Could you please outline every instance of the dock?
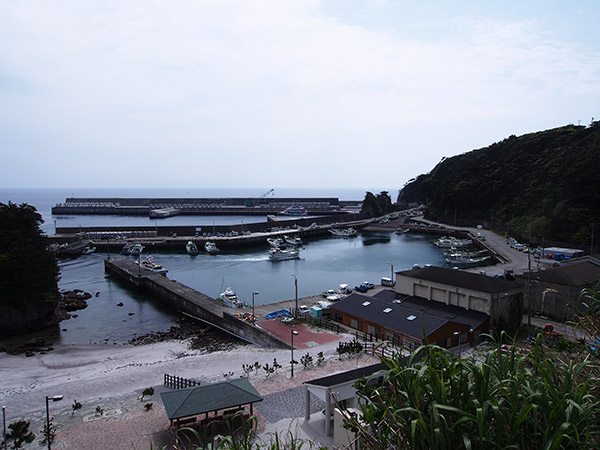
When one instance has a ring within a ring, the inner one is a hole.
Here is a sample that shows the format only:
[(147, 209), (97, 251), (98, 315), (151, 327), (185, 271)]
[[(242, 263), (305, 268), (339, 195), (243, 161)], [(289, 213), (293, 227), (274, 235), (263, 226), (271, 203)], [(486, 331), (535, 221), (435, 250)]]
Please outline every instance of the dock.
[(105, 263), (105, 271), (131, 287), (147, 292), (158, 298), (180, 312), (186, 314), (253, 344), (265, 347), (282, 348), (290, 347), (287, 343), (282, 341), (265, 330), (250, 323), (236, 316), (240, 312), (251, 312), (251, 308), (230, 308), (211, 297), (195, 290), (190, 287), (138, 266), (130, 258), (106, 258)]

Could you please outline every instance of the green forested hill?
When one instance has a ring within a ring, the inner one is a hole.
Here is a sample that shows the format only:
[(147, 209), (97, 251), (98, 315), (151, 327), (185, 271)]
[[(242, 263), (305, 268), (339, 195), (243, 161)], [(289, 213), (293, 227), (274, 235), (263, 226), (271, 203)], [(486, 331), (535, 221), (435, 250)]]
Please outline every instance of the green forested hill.
[(429, 174), (421, 175), (404, 187), (399, 194), (398, 202), (422, 202), (428, 206), (427, 217), (439, 221), (458, 224), (491, 223), (519, 233), (556, 240), (583, 244), (590, 243), (592, 223), (600, 222), (600, 122), (595, 122), (589, 127), (572, 125), (517, 137), (513, 136), (487, 147), (442, 160)]

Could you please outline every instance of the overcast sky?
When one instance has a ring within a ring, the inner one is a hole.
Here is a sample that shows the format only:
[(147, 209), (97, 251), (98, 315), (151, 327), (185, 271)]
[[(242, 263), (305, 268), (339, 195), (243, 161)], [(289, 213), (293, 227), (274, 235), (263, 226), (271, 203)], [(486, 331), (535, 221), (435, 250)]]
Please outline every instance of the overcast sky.
[(0, 187), (273, 187), (401, 187), (408, 179), (431, 170), (440, 159), (483, 147), (508, 137), (574, 123), (589, 124), (593, 116), (600, 119), (600, 1), (527, 1), (245, 0), (97, 0), (0, 0)]

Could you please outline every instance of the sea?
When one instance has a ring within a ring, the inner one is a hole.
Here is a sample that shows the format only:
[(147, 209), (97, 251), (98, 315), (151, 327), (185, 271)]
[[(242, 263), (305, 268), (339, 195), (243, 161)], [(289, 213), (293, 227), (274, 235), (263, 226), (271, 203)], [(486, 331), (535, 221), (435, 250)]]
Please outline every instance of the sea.
[[(366, 281), (379, 283), (382, 277), (390, 277), (393, 271), (408, 270), (415, 264), (444, 265), (443, 252), (432, 244), (432, 236), (379, 232), (362, 232), (355, 238), (322, 237), (305, 241), (298, 260), (272, 261), (267, 258), (268, 244), (223, 251), (216, 255), (200, 254), (191, 258), (185, 251), (152, 253), (153, 259), (168, 269), (167, 277), (183, 283), (213, 298), (230, 286), (242, 301), (251, 302), (252, 291), (255, 295), (255, 305), (269, 304), (295, 298), (295, 279), (299, 297), (312, 296), (345, 283), (352, 287)], [(76, 316), (41, 334), (45, 338), (56, 344), (124, 344), (136, 336), (167, 330), (176, 323), (177, 314), (158, 300), (130, 288), (103, 272), (106, 253), (96, 252), (76, 259), (59, 261), (60, 273), (59, 289), (64, 290), (79, 289), (93, 294), (86, 309), (75, 312)], [(0, 202), (27, 203), (35, 207), (44, 219), (41, 229), (50, 236), (57, 226), (113, 226), (155, 224), (156, 220), (138, 216), (52, 215), (51, 208), (69, 197), (115, 198), (122, 197), (153, 197), (198, 198), (231, 197), (256, 198), (269, 189), (109, 189), (0, 189)], [(223, 225), (266, 221), (266, 216), (175, 216), (158, 220), (158, 225), (192, 225), (209, 229), (212, 225)], [(275, 192), (275, 197), (336, 197), (342, 200), (362, 200), (368, 190), (354, 189), (280, 189)], [(396, 192), (388, 190), (394, 201)], [(22, 336), (17, 339), (23, 341), (31, 336)], [(386, 189), (369, 191), (376, 194)]]

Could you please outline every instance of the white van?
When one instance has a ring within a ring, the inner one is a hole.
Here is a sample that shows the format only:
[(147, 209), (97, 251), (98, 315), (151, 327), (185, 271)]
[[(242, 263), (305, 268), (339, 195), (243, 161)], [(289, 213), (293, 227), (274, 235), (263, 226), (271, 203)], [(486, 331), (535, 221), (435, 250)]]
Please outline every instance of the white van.
[(382, 277), (381, 281), (381, 285), (386, 286), (394, 286), (394, 283), (391, 278), (386, 277)]

